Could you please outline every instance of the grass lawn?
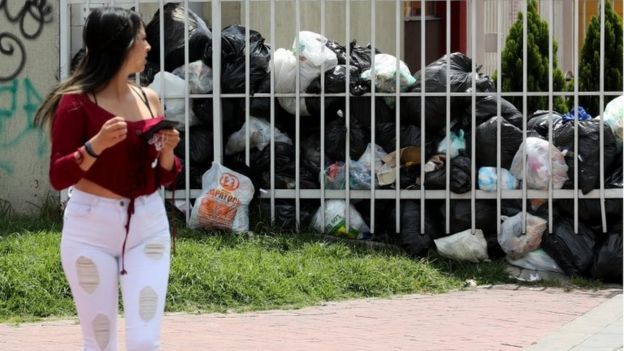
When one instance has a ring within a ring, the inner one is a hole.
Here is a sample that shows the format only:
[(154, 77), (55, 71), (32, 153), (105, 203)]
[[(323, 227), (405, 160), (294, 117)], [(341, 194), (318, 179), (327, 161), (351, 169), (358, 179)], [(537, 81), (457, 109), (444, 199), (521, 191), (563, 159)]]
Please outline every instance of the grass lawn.
[[(434, 256), (415, 261), (397, 249), (366, 247), (356, 242), (327, 240), (318, 235), (291, 234), (249, 235), (214, 234), (180, 228), (178, 232), (177, 251), (173, 257), (166, 310), (191, 313), (257, 310), (279, 308), (295, 308), (333, 300), (415, 293), (440, 293), (464, 287), (465, 279), (473, 279), (479, 284), (512, 283), (505, 272), (505, 261), (476, 264), (455, 262)], [(76, 315), (71, 295), (62, 271), (59, 255), (60, 222), (48, 219), (0, 217), (0, 322), (31, 321), (46, 317), (64, 317)], [(599, 287), (599, 282), (572, 279), (570, 286)], [(562, 284), (554, 282), (539, 282), (540, 286)]]

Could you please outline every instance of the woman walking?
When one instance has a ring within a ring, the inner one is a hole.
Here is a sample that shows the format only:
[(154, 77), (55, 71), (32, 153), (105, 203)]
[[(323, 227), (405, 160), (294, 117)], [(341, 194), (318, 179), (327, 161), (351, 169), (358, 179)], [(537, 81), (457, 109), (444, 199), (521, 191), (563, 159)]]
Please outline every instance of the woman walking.
[(85, 350), (117, 350), (118, 284), (121, 288), (126, 324), (126, 350), (155, 350), (159, 348), (160, 328), (165, 303), (170, 261), (169, 225), (163, 202), (158, 193), (160, 186), (172, 183), (182, 167), (172, 151), (181, 138), (175, 129), (160, 130), (149, 141), (141, 136), (164, 118), (163, 107), (154, 91), (136, 86), (128, 79), (132, 74), (143, 71), (150, 46), (146, 40), (144, 24), (136, 12), (119, 8), (106, 7), (95, 9), (89, 14), (83, 30), (83, 38), (86, 54), (78, 67), (66, 81), (60, 83), (46, 98), (37, 112), (35, 121), (38, 126), (49, 124), (51, 128), (50, 182), (58, 191), (69, 187), (70, 198), (65, 210), (61, 244), (61, 258), (64, 271), (70, 286), (82, 328)]

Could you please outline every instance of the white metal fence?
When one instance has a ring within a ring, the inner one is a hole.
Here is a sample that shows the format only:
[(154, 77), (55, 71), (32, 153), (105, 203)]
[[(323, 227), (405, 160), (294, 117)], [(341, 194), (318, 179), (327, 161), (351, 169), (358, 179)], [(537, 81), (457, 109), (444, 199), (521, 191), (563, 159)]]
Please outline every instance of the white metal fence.
[[(572, 98), (575, 114), (581, 96), (599, 96), (602, 117), (606, 98), (623, 94), (624, 90), (605, 91), (604, 62), (605, 45), (611, 45), (601, 35), (599, 91), (579, 91), (579, 15), (583, 1), (574, 1), (574, 30), (571, 50), (574, 54), (573, 91), (555, 91), (553, 87), (553, 42), (557, 0), (541, 0), (541, 8), (550, 8), (545, 19), (549, 22), (548, 92), (528, 91), (528, 77), (535, 67), (529, 67), (527, 58), (528, 16), (523, 16), (522, 92), (503, 92), (501, 79), (497, 79), (494, 91), (478, 91), (476, 79), (471, 79), (470, 90), (462, 92), (451, 91), (451, 58), (446, 61), (446, 91), (428, 92), (425, 83), (418, 92), (400, 91), (400, 62), (397, 58), (393, 92), (378, 91), (375, 71), (371, 75), (370, 91), (360, 97), (370, 100), (370, 143), (375, 144), (377, 136), (376, 104), (380, 104), (379, 96), (397, 102), (394, 107), (395, 145), (393, 151), (399, 152), (402, 121), (402, 98), (420, 98), (420, 120), (420, 160), (423, 165), (427, 160), (426, 108), (431, 98), (443, 97), (445, 105), (445, 126), (451, 126), (453, 121), (452, 110), (456, 98), (469, 98), (470, 114), (467, 145), (471, 150), (470, 191), (459, 195), (451, 191), (452, 162), (449, 133), (452, 128), (445, 128), (447, 134), (445, 186), (443, 190), (425, 189), (425, 166), (419, 169), (420, 184), (408, 188), (381, 188), (375, 184), (377, 171), (374, 158), (370, 160), (370, 190), (355, 190), (350, 188), (350, 137), (345, 137), (345, 190), (328, 189), (323, 177), (319, 177), (318, 189), (302, 189), (300, 185), (302, 155), (301, 144), (309, 130), (302, 130), (302, 119), (311, 117), (301, 115), (303, 98), (319, 97), (321, 105), (319, 120), (320, 169), (324, 169), (326, 155), (326, 120), (325, 103), (329, 98), (344, 97), (344, 121), (348, 136), (351, 129), (353, 103), (350, 94), (351, 81), (358, 78), (350, 76), (351, 56), (349, 42), (355, 39), (362, 43), (370, 42), (370, 65), (375, 68), (375, 49), (383, 45), (389, 55), (405, 60), (404, 12), (406, 0), (311, 0), (293, 1), (267, 0), (185, 1), (181, 2), (188, 18), (188, 9), (195, 9), (211, 28), (213, 53), (220, 53), (222, 28), (232, 23), (223, 23), (223, 7), (238, 4), (240, 22), (245, 28), (245, 72), (250, 72), (250, 32), (261, 16), (269, 30), (267, 42), (276, 43), (286, 35), (298, 43), (300, 31), (309, 29), (301, 24), (311, 22), (311, 14), (317, 15), (315, 30), (324, 37), (328, 33), (343, 33), (343, 37), (329, 38), (345, 44), (346, 52), (346, 80), (344, 93), (327, 93), (323, 88), (318, 95), (300, 91), (301, 62), (297, 59), (295, 92), (277, 93), (275, 89), (275, 61), (270, 62), (270, 92), (260, 93), (251, 91), (250, 75), (246, 74), (244, 92), (226, 94), (222, 92), (222, 55), (213, 54), (211, 63), (213, 78), (212, 92), (207, 94), (192, 94), (187, 84), (184, 94), (164, 97), (165, 87), (162, 83), (159, 92), (166, 104), (168, 99), (183, 99), (185, 106), (184, 123), (189, 126), (191, 106), (194, 100), (212, 98), (214, 160), (224, 160), (223, 144), (228, 136), (223, 134), (222, 102), (228, 99), (244, 99), (245, 121), (249, 127), (251, 101), (255, 98), (270, 98), (270, 123), (274, 127), (278, 98), (295, 98), (294, 129), (293, 141), (295, 156), (295, 186), (291, 189), (276, 189), (275, 184), (275, 129), (271, 128), (270, 156), (270, 185), (260, 196), (271, 204), (271, 219), (275, 220), (275, 204), (277, 199), (292, 199), (295, 204), (295, 219), (299, 230), (302, 200), (315, 199), (323, 210), (329, 199), (345, 199), (348, 209), (351, 202), (369, 201), (369, 228), (374, 234), (380, 226), (376, 208), (381, 200), (393, 202), (396, 209), (393, 228), (401, 228), (400, 209), (404, 200), (413, 200), (420, 204), (420, 232), (425, 233), (426, 212), (431, 210), (430, 199), (444, 202), (444, 232), (451, 233), (451, 202), (458, 200), (470, 201), (470, 223), (473, 230), (477, 228), (478, 200), (496, 202), (496, 230), (500, 232), (503, 202), (507, 200), (521, 200), (522, 212), (527, 213), (527, 199), (547, 199), (549, 231), (553, 232), (555, 202), (561, 199), (572, 199), (576, 232), (579, 220), (579, 200), (596, 199), (600, 201), (601, 229), (605, 232), (610, 221), (622, 219), (608, 217), (605, 205), (607, 199), (622, 199), (622, 189), (605, 189), (605, 148), (600, 147), (599, 185), (592, 191), (584, 194), (579, 190), (579, 157), (574, 157), (574, 168), (577, 172), (571, 189), (554, 189), (551, 177), (545, 190), (529, 189), (525, 181), (518, 190), (504, 190), (499, 185), (494, 193), (478, 189), (476, 180), (478, 171), (476, 156), (477, 101), (485, 97), (496, 97), (496, 116), (501, 116), (502, 99), (515, 96), (522, 97), (522, 129), (523, 141), (529, 136), (527, 122), (533, 111), (527, 111), (527, 99), (534, 96), (547, 96), (547, 110), (553, 110), (553, 100), (559, 96)], [(470, 77), (477, 77), (479, 62), (475, 62), (479, 50), (477, 25), (486, 19), (489, 33), (496, 27), (494, 62), (496, 72), (502, 72), (501, 66), (508, 14), (503, 12), (520, 3), (520, 12), (527, 14), (527, 1), (455, 0), (436, 0), (435, 3), (445, 3), (445, 13), (437, 13), (439, 17), (446, 18), (443, 54), (450, 58), (453, 26), (451, 19), (452, 3), (461, 2), (466, 9), (466, 55), (473, 58)], [(164, 11), (165, 1), (148, 0), (116, 1), (60, 0), (60, 25), (61, 77), (69, 75), (71, 58), (78, 48), (72, 47), (71, 28), (80, 27), (72, 13), (104, 4), (134, 8), (143, 13), (146, 24), (151, 18), (145, 9)], [(430, 38), (426, 28), (426, 16), (420, 16), (420, 38), (406, 38), (420, 41), (420, 67), (409, 67), (412, 73), (425, 71), (427, 65), (426, 50)], [(200, 194), (200, 189), (190, 189), (190, 167), (185, 167), (184, 176), (186, 187), (174, 194), (187, 204)], [(501, 147), (506, 143), (501, 134), (501, 124), (504, 120), (498, 117), (496, 135), (498, 184), (502, 186), (501, 169)], [(190, 164), (190, 128), (184, 128), (185, 166)], [(369, 37), (355, 38), (352, 30), (354, 26), (370, 28)], [(574, 150), (579, 150), (578, 118), (574, 118)], [(245, 161), (250, 166), (253, 155), (248, 141), (245, 150)], [(553, 144), (553, 121), (548, 118), (548, 143)], [(600, 32), (605, 33), (604, 6), (601, 6)], [(160, 70), (165, 71), (165, 53), (160, 51)], [(189, 64), (189, 46), (185, 44), (184, 57), (185, 66)], [(401, 167), (394, 168), (396, 183), (400, 185)], [(606, 125), (600, 122), (600, 142), (602, 146)], [(411, 1), (425, 9), (430, 0)], [(295, 22), (291, 32), (281, 24), (286, 21)], [(527, 158), (523, 157), (523, 177), (527, 178)], [(379, 31), (394, 32), (392, 36), (376, 37)], [(385, 17), (391, 12), (394, 17), (392, 21), (378, 17), (381, 11)], [(189, 42), (188, 22), (186, 22), (184, 41)], [(335, 21), (337, 11), (345, 15), (339, 23)], [(159, 48), (165, 48), (164, 35), (160, 35)], [(164, 21), (161, 15), (160, 32), (165, 33)], [(288, 17), (277, 17), (285, 11), (292, 11)], [(321, 86), (325, 86), (325, 74), (320, 74)], [(277, 47), (272, 44), (270, 53), (272, 58)], [(325, 211), (321, 210), (321, 222), (325, 222)], [(350, 216), (345, 216), (346, 226), (349, 229)], [(552, 156), (549, 148), (550, 169), (552, 169)], [(246, 140), (251, 137), (247, 127)], [(352, 16), (357, 6), (357, 18)], [(478, 14), (477, 8), (486, 10)], [(188, 69), (184, 80), (188, 82)], [(302, 6), (308, 10), (302, 14)], [(173, 195), (167, 190), (167, 198)], [(331, 15), (332, 23), (326, 22)]]

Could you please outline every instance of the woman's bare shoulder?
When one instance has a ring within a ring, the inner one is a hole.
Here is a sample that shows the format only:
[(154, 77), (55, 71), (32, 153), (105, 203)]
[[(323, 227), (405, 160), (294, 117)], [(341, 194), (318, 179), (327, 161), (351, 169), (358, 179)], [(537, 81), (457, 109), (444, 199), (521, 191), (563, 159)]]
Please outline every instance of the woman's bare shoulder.
[(146, 87), (142, 87), (147, 97), (150, 104), (150, 106), (152, 106), (156, 107), (156, 111), (155, 111), (157, 115), (163, 115), (164, 113), (160, 99), (159, 95), (153, 89)]

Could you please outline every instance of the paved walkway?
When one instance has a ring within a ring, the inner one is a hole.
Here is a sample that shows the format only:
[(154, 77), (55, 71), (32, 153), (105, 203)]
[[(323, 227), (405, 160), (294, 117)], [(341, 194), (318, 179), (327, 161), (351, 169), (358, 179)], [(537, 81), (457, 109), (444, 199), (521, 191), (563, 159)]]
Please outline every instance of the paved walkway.
[[(371, 299), (347, 301), (296, 310), (273, 311), (238, 314), (167, 314), (163, 326), (162, 348), (167, 351), (198, 350), (429, 350), (517, 350), (531, 346), (533, 350), (622, 350), (622, 289), (610, 289), (595, 291), (574, 290), (569, 292), (553, 288), (535, 288), (507, 286), (484, 287), (438, 295), (411, 295), (387, 299)], [(23, 324), (19, 326), (0, 324), (0, 350), (38, 351), (80, 350), (80, 328), (75, 320)], [(603, 342), (603, 348), (593, 348)]]

